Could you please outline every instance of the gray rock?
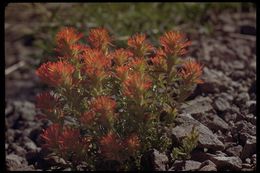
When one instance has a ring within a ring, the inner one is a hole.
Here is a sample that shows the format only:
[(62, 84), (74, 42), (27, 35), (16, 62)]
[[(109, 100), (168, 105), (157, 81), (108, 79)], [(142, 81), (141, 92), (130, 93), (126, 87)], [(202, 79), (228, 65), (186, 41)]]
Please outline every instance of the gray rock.
[(5, 116), (7, 117), (11, 115), (12, 113), (13, 115), (14, 109), (14, 108), (12, 104), (8, 103), (7, 104), (5, 110)]
[(16, 154), (20, 156), (24, 156), (26, 154), (26, 150), (22, 147), (18, 145), (15, 143), (11, 143), (11, 144), (10, 148), (14, 149), (12, 150), (15, 151)]
[(203, 115), (199, 114), (193, 115), (194, 118), (206, 126), (213, 131), (217, 131), (220, 130), (224, 132), (227, 132), (225, 131), (229, 130), (229, 125), (221, 118), (217, 115), (210, 113), (204, 113)]
[(15, 154), (10, 154), (6, 156), (6, 164), (7, 170), (12, 171), (16, 171), (20, 170), (23, 166), (22, 164), (24, 160), (23, 158)]
[(226, 170), (227, 168), (231, 170), (241, 170), (242, 166), (242, 160), (238, 157), (233, 156), (231, 157), (218, 156), (214, 156), (210, 158), (211, 161), (216, 164), (218, 170), (221, 169), (222, 169)]
[(256, 153), (256, 137), (252, 136), (246, 140), (246, 143), (243, 148), (241, 155), (241, 159), (243, 160), (251, 156)]
[(251, 101), (247, 101), (246, 104), (246, 105), (249, 109), (249, 113), (251, 113), (255, 115), (256, 115), (256, 101), (254, 100), (249, 100)]
[(249, 101), (250, 98), (248, 93), (247, 92), (243, 92), (241, 93), (236, 97), (235, 101), (237, 105), (245, 106), (245, 104), (248, 100)]
[(243, 147), (240, 145), (236, 145), (238, 146), (234, 146), (227, 149), (226, 152), (229, 156), (238, 156), (238, 158), (241, 154)]
[(154, 159), (155, 164), (155, 168), (156, 170), (160, 170), (165, 171), (166, 169), (166, 163), (168, 163), (168, 158), (165, 154), (158, 152), (160, 151), (154, 150), (154, 152), (153, 152), (155, 160)]
[(223, 117), (226, 122), (235, 121), (236, 121), (237, 117), (237, 114), (235, 113), (226, 112)]
[(254, 125), (256, 125), (256, 116), (252, 115), (254, 114), (249, 114), (247, 115), (246, 116), (246, 120), (253, 124)]
[(238, 131), (241, 133), (246, 133), (253, 136), (256, 136), (256, 126), (252, 125), (251, 123), (244, 120), (240, 121), (239, 121), (235, 123), (236, 126)]
[(168, 163), (168, 158), (165, 154), (161, 153), (158, 151), (154, 149), (145, 153), (141, 158), (141, 170), (149, 171), (147, 170), (154, 171), (166, 171), (166, 163)]
[(251, 163), (251, 159), (250, 158), (246, 158), (245, 161), (246, 163), (250, 164)]
[(32, 142), (27, 142), (24, 144), (25, 148), (29, 151), (36, 151), (37, 149), (37, 147), (35, 143), (31, 141)]
[(21, 117), (25, 120), (31, 121), (33, 120), (36, 113), (35, 110), (35, 104), (32, 103), (27, 101), (14, 101), (13, 103), (16, 111), (21, 114)]
[(50, 166), (56, 166), (60, 165), (61, 166), (66, 165), (66, 161), (62, 158), (59, 157), (55, 155), (48, 155), (48, 156), (44, 158), (45, 163)]
[(181, 106), (181, 109), (183, 113), (194, 114), (202, 113), (207, 112), (211, 110), (212, 110), (212, 105), (211, 107), (212, 100), (208, 97), (199, 97), (201, 96), (197, 97), (196, 99), (189, 101)]
[(176, 122), (178, 125), (174, 128), (172, 130), (172, 134), (174, 139), (176, 139), (180, 141), (188, 134), (189, 134), (192, 129), (193, 125), (197, 129), (199, 133), (198, 146), (200, 148), (208, 148), (213, 150), (223, 150), (224, 148), (224, 144), (213, 134), (211, 130), (204, 125), (198, 121), (196, 120), (188, 114), (181, 114), (176, 118)]
[[(232, 62), (232, 67), (237, 70), (239, 70), (244, 69), (245, 65), (242, 61), (240, 61), (236, 60)], [(243, 75), (242, 74), (242, 76), (243, 76)]]
[(201, 163), (197, 161), (191, 160), (187, 160), (183, 161), (179, 160), (176, 160), (173, 165), (173, 169), (172, 167), (170, 171), (195, 171), (199, 169), (201, 165)]
[(216, 109), (218, 111), (224, 112), (230, 109), (231, 106), (230, 105), (228, 101), (220, 97), (221, 98), (217, 98), (213, 104), (214, 109)]
[(199, 171), (217, 171), (216, 165), (211, 161), (209, 160), (207, 160), (203, 162), (200, 167)]
[(200, 84), (201, 90), (205, 92), (206, 93), (216, 93), (220, 91), (226, 91), (228, 88), (226, 84), (228, 80), (229, 82), (231, 79), (226, 76), (225, 75), (223, 72), (210, 69), (206, 67), (204, 67), (204, 76), (203, 74), (202, 78), (205, 82), (202, 84)]

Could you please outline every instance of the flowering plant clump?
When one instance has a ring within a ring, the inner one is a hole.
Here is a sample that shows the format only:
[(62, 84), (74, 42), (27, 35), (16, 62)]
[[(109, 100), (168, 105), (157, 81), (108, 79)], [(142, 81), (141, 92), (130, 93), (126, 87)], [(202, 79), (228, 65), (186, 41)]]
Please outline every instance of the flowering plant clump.
[(98, 162), (115, 161), (120, 165), (121, 170), (129, 169), (128, 161), (135, 160), (136, 165), (140, 167), (140, 158), (143, 153), (153, 148), (164, 152), (171, 143), (171, 139), (167, 133), (166, 129), (172, 126), (181, 104), (190, 94), (194, 85), (201, 83), (202, 66), (194, 60), (186, 60), (182, 57), (187, 52), (187, 48), (191, 43), (185, 39), (185, 35), (173, 31), (167, 32), (159, 38), (160, 46), (156, 47), (149, 42), (145, 34), (137, 34), (129, 38), (127, 42), (128, 48), (116, 48), (112, 43), (111, 37), (106, 29), (102, 28), (91, 29), (87, 38), (73, 28), (65, 28), (60, 30), (56, 36), (57, 47), (55, 49), (57, 56), (53, 61), (42, 64), (36, 71), (38, 77), (51, 87), (51, 91), (42, 93), (37, 96), (37, 107), (41, 109), (46, 118), (53, 122), (41, 135), (44, 142), (43, 147), (61, 157), (74, 168), (83, 162), (87, 163), (89, 170), (96, 170)]

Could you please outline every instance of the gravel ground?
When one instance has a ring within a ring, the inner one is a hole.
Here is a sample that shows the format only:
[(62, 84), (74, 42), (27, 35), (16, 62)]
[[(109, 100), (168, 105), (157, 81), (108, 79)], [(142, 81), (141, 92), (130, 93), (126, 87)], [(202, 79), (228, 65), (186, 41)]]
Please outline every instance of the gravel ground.
[[(246, 13), (242, 15), (238, 13), (231, 14), (223, 12), (216, 19), (216, 31), (210, 36), (206, 35), (203, 30), (198, 29), (197, 35), (189, 35), (193, 43), (191, 47), (189, 56), (198, 59), (204, 66), (203, 79), (205, 82), (197, 86), (193, 93), (188, 99), (186, 104), (182, 106), (181, 113), (177, 119), (181, 124), (172, 129), (172, 133), (173, 137), (180, 139), (185, 133), (189, 133), (193, 125), (196, 125), (200, 133), (198, 146), (191, 154), (191, 159), (184, 162), (177, 160), (167, 169), (172, 171), (179, 170), (220, 171), (224, 170), (239, 171), (247, 171), (256, 170), (256, 17), (255, 13)], [(54, 156), (46, 157), (46, 153), (41, 149), (42, 140), (38, 137), (42, 129), (47, 127), (48, 122), (44, 120), (39, 120), (34, 116), (38, 113), (35, 107), (35, 95), (47, 87), (41, 84), (34, 74), (34, 70), (27, 65), (28, 61), (33, 61), (26, 59), (25, 65), (7, 75), (5, 79), (6, 82), (5, 87), (6, 96), (5, 101), (5, 143), (6, 165), (7, 170), (50, 170), (54, 164), (58, 164), (62, 165), (63, 162)], [(32, 52), (37, 50), (32, 47), (30, 38), (22, 38), (14, 42), (11, 32), (15, 32), (6, 27), (5, 54), (6, 69), (15, 64), (23, 57), (29, 56)], [(166, 170), (164, 163), (167, 159), (167, 156), (154, 150), (154, 160), (152, 168), (158, 170)]]

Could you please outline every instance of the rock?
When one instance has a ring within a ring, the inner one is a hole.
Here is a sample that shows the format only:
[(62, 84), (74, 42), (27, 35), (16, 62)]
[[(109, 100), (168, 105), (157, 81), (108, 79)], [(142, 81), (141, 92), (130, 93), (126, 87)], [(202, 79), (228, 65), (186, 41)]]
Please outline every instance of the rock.
[(12, 104), (8, 103), (7, 102), (5, 109), (5, 116), (7, 117), (13, 114), (14, 112), (14, 108)]
[(59, 157), (55, 155), (50, 155), (44, 158), (44, 160), (45, 163), (43, 164), (50, 166), (61, 166), (66, 165), (66, 161), (62, 158)]
[(31, 141), (32, 142), (27, 142), (24, 144), (25, 148), (29, 151), (36, 151), (37, 149), (37, 147), (35, 143)]
[(24, 156), (26, 154), (26, 150), (22, 147), (18, 145), (15, 143), (11, 143), (10, 149), (11, 147), (15, 152), (16, 154), (20, 156)]
[[(174, 128), (172, 130), (173, 139), (176, 139), (180, 141), (188, 134), (189, 134), (192, 129), (193, 125), (197, 129), (199, 133), (198, 146), (200, 148), (208, 148), (214, 150), (223, 150), (224, 148), (224, 144), (219, 140), (217, 138), (212, 132), (211, 130), (204, 125), (198, 121), (196, 120), (188, 114), (180, 114), (176, 119), (177, 126)], [(177, 141), (172, 141), (175, 142)]]
[(13, 142), (14, 140), (15, 131), (12, 129), (8, 129), (5, 134), (6, 137), (6, 141)]
[(214, 109), (218, 110), (216, 111), (224, 112), (230, 109), (231, 106), (230, 105), (228, 101), (220, 97), (221, 98), (217, 98), (215, 102), (213, 104)]
[(226, 152), (229, 156), (238, 156), (238, 158), (241, 154), (243, 147), (240, 145), (236, 145), (238, 146), (234, 146), (227, 149)]
[(225, 24), (222, 28), (223, 31), (226, 32), (234, 33), (236, 31), (236, 27), (233, 25), (229, 24)]
[(236, 121), (237, 117), (237, 114), (235, 113), (226, 112), (223, 117), (226, 122), (235, 121)]
[(19, 114), (16, 112), (12, 113), (14, 114), (10, 114), (10, 116), (6, 117), (6, 122), (7, 120), (6, 124), (7, 122), (7, 127), (12, 128), (16, 125), (20, 118), (20, 114)]
[(173, 165), (173, 169), (172, 167), (169, 171), (195, 171), (199, 169), (201, 164), (200, 162), (191, 160), (179, 161), (181, 160), (176, 160)]
[(249, 101), (250, 98), (248, 93), (244, 92), (240, 94), (236, 97), (235, 102), (238, 106), (239, 105), (244, 106), (247, 101)]
[(150, 171), (166, 171), (166, 165), (168, 162), (168, 158), (165, 154), (161, 153), (158, 151), (154, 149), (155, 150), (151, 150), (144, 154), (141, 158), (141, 170)]
[(251, 163), (251, 159), (250, 158), (246, 158), (245, 161), (246, 163), (250, 164)]
[(256, 116), (252, 115), (254, 114), (249, 114), (247, 115), (246, 116), (246, 120), (253, 124), (254, 125), (256, 125)]
[[(241, 70), (245, 68), (245, 66), (243, 62), (241, 61), (236, 60), (232, 62), (232, 67), (237, 70)], [(240, 77), (244, 76), (242, 73)]]
[(225, 91), (229, 88), (226, 86), (226, 82), (232, 80), (229, 77), (225, 76), (225, 75), (222, 71), (218, 71), (204, 67), (204, 75), (202, 77), (202, 81), (203, 79), (204, 83), (200, 84), (199, 85), (201, 91), (205, 93), (217, 93), (221, 91)]
[(193, 115), (194, 118), (206, 126), (213, 131), (217, 131), (220, 130), (224, 132), (225, 132), (229, 129), (229, 125), (221, 118), (217, 115), (210, 113), (206, 114), (202, 114), (204, 115), (196, 114), (198, 115)]
[(233, 101), (234, 97), (233, 98), (232, 94), (225, 92), (223, 92), (219, 94), (219, 97), (221, 97), (226, 100), (231, 101)]
[(14, 101), (13, 103), (16, 111), (19, 113), (20, 113), (22, 119), (26, 120), (31, 121), (34, 119), (34, 115), (36, 114), (35, 109), (35, 105), (33, 103), (26, 101)]
[(218, 170), (234, 170), (236, 171), (241, 170), (242, 166), (242, 160), (238, 157), (233, 156), (231, 157), (215, 156), (214, 156), (210, 158), (211, 161), (216, 164)]
[(199, 170), (197, 171), (217, 171), (216, 165), (211, 161), (209, 160), (205, 160), (207, 161), (204, 161), (201, 165)]
[(6, 156), (6, 166), (7, 170), (12, 171), (16, 171), (21, 170), (22, 166), (23, 167), (22, 163), (24, 162), (24, 159), (21, 157), (15, 154), (10, 154)]
[(212, 100), (208, 97), (197, 97), (196, 99), (189, 101), (181, 106), (181, 109), (183, 113), (193, 114), (202, 113), (212, 110), (212, 107), (210, 103), (212, 103)]
[(251, 113), (255, 115), (256, 115), (256, 101), (254, 100), (249, 100), (251, 101), (247, 101), (246, 104), (246, 105), (249, 109), (249, 113)]
[(236, 72), (235, 70), (232, 74), (231, 72), (231, 77), (233, 80), (240, 81), (246, 77), (245, 74), (245, 72), (238, 70)]
[(155, 166), (155, 170), (162, 170), (162, 171), (166, 170), (166, 165), (168, 162), (168, 158), (165, 154), (158, 152), (160, 151), (154, 150), (153, 155), (154, 153), (154, 157), (155, 161), (154, 159)]
[(253, 136), (249, 138), (246, 140), (246, 143), (243, 148), (241, 155), (241, 159), (244, 160), (244, 159), (249, 157), (253, 154), (256, 153), (256, 137)]

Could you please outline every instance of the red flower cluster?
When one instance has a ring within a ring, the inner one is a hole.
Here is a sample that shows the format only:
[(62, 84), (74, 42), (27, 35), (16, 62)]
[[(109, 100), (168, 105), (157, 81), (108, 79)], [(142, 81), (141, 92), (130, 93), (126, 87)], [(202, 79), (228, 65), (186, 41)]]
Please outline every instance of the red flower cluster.
[(83, 47), (84, 49), (84, 46), (82, 45), (77, 44), (77, 43), (83, 36), (83, 34), (77, 32), (74, 28), (66, 27), (64, 28), (63, 28), (57, 33), (56, 38), (57, 47), (56, 50), (62, 55), (66, 57), (69, 56), (73, 54), (78, 54)]
[(72, 86), (73, 82), (73, 77), (72, 77), (74, 70), (75, 70), (73, 65), (72, 65), (67, 62), (63, 61), (60, 61), (56, 62), (48, 62), (42, 65), (36, 70), (36, 74), (41, 78), (41, 80), (50, 85), (55, 87), (62, 86)]
[[(36, 71), (37, 76), (44, 82), (55, 88), (50, 92), (45, 92), (37, 96), (37, 108), (41, 109), (44, 115), (54, 123), (40, 134), (45, 142), (44, 146), (71, 163), (76, 168), (79, 162), (84, 161), (90, 163), (89, 167), (93, 166), (93, 161), (98, 159), (115, 160), (124, 163), (131, 157), (137, 158), (137, 154), (150, 148), (148, 147), (160, 148), (166, 146), (155, 143), (154, 138), (161, 135), (160, 131), (145, 129), (147, 128), (158, 129), (161, 125), (159, 115), (164, 111), (174, 116), (165, 118), (165, 123), (172, 122), (171, 117), (175, 117), (180, 103), (174, 102), (169, 90), (180, 95), (179, 100), (185, 100), (187, 95), (194, 84), (201, 83), (202, 66), (194, 61), (180, 61), (178, 58), (187, 52), (187, 48), (191, 43), (185, 39), (183, 34), (171, 31), (164, 34), (160, 39), (160, 45), (157, 49), (147, 40), (145, 34), (137, 34), (129, 38), (127, 42), (128, 47), (115, 49), (110, 46), (112, 40), (107, 30), (103, 28), (91, 29), (87, 38), (81, 41), (87, 41), (87, 46), (79, 42), (83, 35), (74, 29), (66, 27), (62, 29), (56, 36), (58, 56), (54, 61), (42, 64)], [(67, 125), (65, 121), (66, 117), (70, 117), (80, 124)]]
[(103, 51), (106, 50), (108, 45), (111, 44), (111, 39), (109, 35), (107, 30), (103, 28), (94, 28), (96, 29), (91, 29), (89, 33), (88, 39), (87, 39), (92, 47), (96, 49), (103, 50)]
[(151, 44), (147, 42), (146, 37), (146, 35), (144, 34), (137, 34), (128, 39), (128, 45), (133, 52), (136, 57), (142, 57), (146, 55), (147, 53), (151, 52), (154, 48)]
[(203, 82), (200, 78), (202, 74), (202, 66), (198, 63), (194, 61), (190, 60), (184, 63), (183, 67), (180, 71), (179, 74), (186, 82), (199, 83), (203, 83)]
[(164, 50), (167, 55), (181, 56), (185, 54), (186, 54), (187, 50), (186, 49), (191, 43), (190, 41), (186, 41), (184, 35), (180, 33), (172, 31), (168, 31), (170, 32), (166, 32), (161, 38), (160, 36), (160, 42), (163, 47)]
[(110, 131), (107, 135), (103, 136), (100, 140), (100, 146), (101, 152), (104, 157), (109, 160), (116, 160), (121, 162), (123, 160), (127, 159), (126, 151), (129, 155), (133, 155), (140, 147), (140, 142), (139, 137), (135, 134), (130, 135), (129, 137), (124, 140), (120, 139), (115, 133), (111, 132)]
[(114, 133), (113, 132), (109, 132), (109, 133), (101, 138), (100, 143), (100, 149), (102, 154), (106, 159), (110, 160), (114, 160), (121, 161), (123, 156), (124, 147), (122, 142), (118, 136)]
[[(67, 126), (66, 126), (62, 128), (62, 126), (58, 124), (53, 124), (50, 126), (45, 130), (44, 129), (41, 135), (42, 139), (46, 142), (43, 146), (49, 149), (56, 151), (58, 150), (62, 156), (71, 153), (78, 153), (82, 151), (80, 150), (85, 150), (89, 147), (90, 141), (90, 140), (80, 136), (80, 134), (79, 129), (73, 129)], [(75, 156), (75, 157), (79, 158), (76, 156)]]
[(141, 99), (139, 98), (143, 97), (144, 92), (150, 88), (152, 84), (152, 81), (146, 76), (139, 73), (134, 73), (130, 75), (129, 75), (127, 79), (123, 82), (123, 93), (128, 97), (135, 99)]
[(85, 51), (83, 55), (84, 65), (82, 70), (85, 71), (88, 76), (91, 80), (91, 81), (95, 81), (96, 80), (101, 81), (107, 77), (109, 75), (108, 70), (108, 69), (111, 65), (111, 59), (107, 56), (103, 55), (105, 54), (99, 50), (96, 50), (90, 49), (86, 51)]
[(129, 51), (121, 48), (116, 50), (112, 53), (111, 52), (111, 56), (116, 65), (120, 66), (125, 64), (127, 60), (131, 57), (132, 57), (132, 53)]

